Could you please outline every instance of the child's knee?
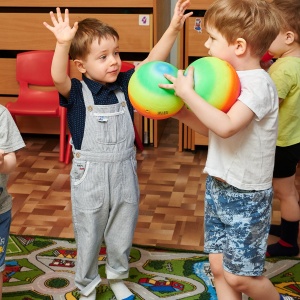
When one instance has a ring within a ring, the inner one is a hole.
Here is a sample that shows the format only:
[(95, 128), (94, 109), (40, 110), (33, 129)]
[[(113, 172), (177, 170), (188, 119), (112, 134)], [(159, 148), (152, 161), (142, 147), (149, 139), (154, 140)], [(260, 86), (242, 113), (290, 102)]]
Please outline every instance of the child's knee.
[(249, 282), (248, 277), (246, 276), (241, 276), (230, 273), (226, 271), (224, 271), (224, 277), (228, 285), (231, 286), (232, 289), (238, 292), (244, 293), (248, 288)]
[(222, 277), (224, 277), (224, 271), (223, 267), (222, 256), (219, 254), (210, 254), (209, 258), (210, 266), (211, 271), (215, 278)]

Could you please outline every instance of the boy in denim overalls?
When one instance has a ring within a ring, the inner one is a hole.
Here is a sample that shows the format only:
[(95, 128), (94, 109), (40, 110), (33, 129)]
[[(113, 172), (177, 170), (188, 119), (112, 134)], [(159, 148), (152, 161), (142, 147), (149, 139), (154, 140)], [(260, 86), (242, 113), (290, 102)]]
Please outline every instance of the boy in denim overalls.
[[(71, 172), (71, 188), (73, 220), (77, 245), (77, 266), (75, 278), (75, 282), (81, 293), (80, 299), (96, 299), (96, 287), (101, 281), (98, 271), (98, 257), (103, 238), (107, 248), (107, 256), (106, 273), (110, 286), (118, 300), (124, 300), (135, 299), (132, 293), (121, 280), (127, 278), (129, 270), (128, 260), (134, 232), (138, 215), (139, 195), (139, 188), (136, 170), (136, 154), (134, 144), (133, 109), (128, 97), (128, 82), (134, 70), (120, 74), (121, 62), (119, 54), (119, 35), (112, 27), (96, 19), (84, 19), (70, 28), (68, 10), (65, 11), (65, 19), (57, 7), (57, 18), (50, 12), (53, 27), (43, 23), (55, 35), (57, 42), (52, 67), (52, 74), (55, 85), (61, 96), (61, 105), (66, 107), (68, 111), (68, 125), (72, 135), (73, 157), (73, 164)], [(185, 10), (189, 4), (189, 0), (178, 0), (170, 26), (157, 44), (143, 63), (150, 61), (166, 59), (178, 34), (186, 19), (192, 13), (184, 14)], [(82, 81), (68, 78), (66, 71), (69, 53), (77, 68), (83, 75)]]

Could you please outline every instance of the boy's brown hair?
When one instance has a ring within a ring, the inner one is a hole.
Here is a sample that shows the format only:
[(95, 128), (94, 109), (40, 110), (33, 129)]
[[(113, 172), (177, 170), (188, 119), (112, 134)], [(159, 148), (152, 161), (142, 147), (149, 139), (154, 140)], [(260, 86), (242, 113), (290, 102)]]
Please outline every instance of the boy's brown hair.
[(300, 44), (300, 0), (275, 0), (272, 2), (280, 12), (283, 18), (283, 21), (281, 27), (284, 31), (290, 31), (294, 32), (295, 36), (295, 41)]
[(69, 53), (71, 58), (74, 60), (77, 59), (85, 59), (90, 52), (90, 48), (92, 43), (96, 38), (100, 44), (101, 39), (111, 37), (116, 40), (119, 40), (119, 36), (117, 32), (114, 28), (103, 22), (97, 19), (93, 18), (86, 18), (79, 22), (78, 23), (78, 29), (71, 44)]
[(205, 27), (210, 26), (219, 31), (229, 44), (232, 44), (238, 38), (243, 38), (249, 46), (251, 54), (261, 58), (267, 51), (269, 47), (280, 31), (281, 24), (280, 20), (280, 16), (276, 8), (266, 1), (262, 0), (215, 0), (206, 12), (204, 18), (204, 23)]

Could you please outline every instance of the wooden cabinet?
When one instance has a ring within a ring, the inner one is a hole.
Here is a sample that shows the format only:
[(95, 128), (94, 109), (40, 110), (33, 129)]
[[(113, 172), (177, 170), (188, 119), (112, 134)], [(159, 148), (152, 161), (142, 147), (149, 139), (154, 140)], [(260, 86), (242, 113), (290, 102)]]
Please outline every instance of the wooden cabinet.
[[(70, 23), (89, 17), (98, 18), (111, 25), (118, 31), (120, 38), (121, 59), (137, 63), (145, 58), (169, 25), (170, 19), (170, 0), (116, 0), (112, 1), (102, 0), (87, 0), (83, 2), (76, 0), (64, 0), (62, 11), (67, 7), (70, 11)], [(15, 75), (15, 60), (17, 53), (30, 50), (54, 49), (56, 41), (52, 33), (44, 27), (43, 20), (51, 24), (49, 10), (55, 11), (55, 7), (63, 5), (61, 0), (1, 0), (0, 7), (0, 30), (1, 34), (0, 45), (0, 104), (4, 105), (9, 101), (14, 101), (18, 93), (18, 86)], [(59, 125), (56, 119), (49, 119), (46, 123), (44, 118), (18, 117), (18, 124), (22, 133), (42, 133), (59, 134)], [(156, 120), (149, 120), (136, 113), (135, 120), (141, 138), (147, 143), (151, 143), (156, 147), (163, 130), (164, 122)], [(78, 73), (71, 63), (71, 76), (79, 77)]]
[[(194, 1), (189, 9), (193, 11), (193, 15), (187, 20), (183, 30), (180, 37), (179, 57), (180, 63), (180, 68), (186, 69), (190, 63), (197, 59), (208, 55), (208, 49), (203, 46), (208, 37), (208, 35), (203, 27), (203, 18), (206, 10), (213, 1), (211, 0), (204, 1), (202, 0), (197, 0), (199, 1)], [(186, 150), (195, 150), (195, 145), (208, 145), (208, 138), (197, 133), (192, 130), (187, 126), (180, 122), (179, 123), (179, 151)]]

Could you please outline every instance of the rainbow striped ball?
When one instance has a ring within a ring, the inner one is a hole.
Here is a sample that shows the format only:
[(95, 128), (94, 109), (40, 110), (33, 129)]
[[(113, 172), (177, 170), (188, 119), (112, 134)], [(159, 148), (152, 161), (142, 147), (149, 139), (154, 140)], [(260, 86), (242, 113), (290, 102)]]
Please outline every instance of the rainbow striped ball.
[(225, 112), (227, 112), (236, 101), (240, 93), (240, 83), (239, 78), (234, 68), (230, 64), (225, 61), (215, 57), (205, 57), (198, 59), (189, 65), (194, 67), (194, 80), (195, 90), (202, 98), (215, 107)]
[(132, 104), (136, 111), (147, 118), (156, 119), (165, 119), (174, 115), (183, 107), (184, 103), (179, 97), (174, 95), (174, 90), (169, 90), (158, 87), (158, 84), (163, 83), (170, 83), (164, 76), (164, 74), (169, 74), (176, 77), (178, 69), (169, 63), (160, 61), (155, 61), (146, 63), (137, 69), (130, 79), (128, 89), (129, 97)]

